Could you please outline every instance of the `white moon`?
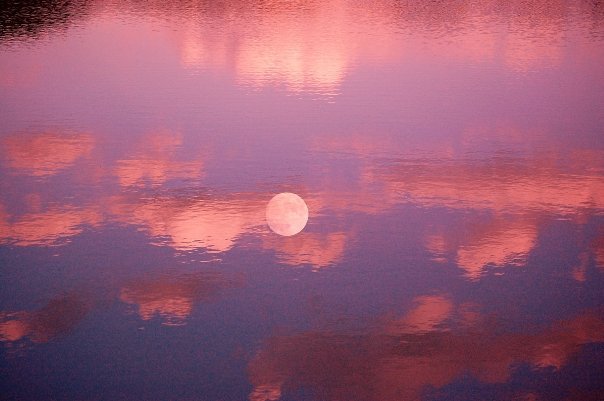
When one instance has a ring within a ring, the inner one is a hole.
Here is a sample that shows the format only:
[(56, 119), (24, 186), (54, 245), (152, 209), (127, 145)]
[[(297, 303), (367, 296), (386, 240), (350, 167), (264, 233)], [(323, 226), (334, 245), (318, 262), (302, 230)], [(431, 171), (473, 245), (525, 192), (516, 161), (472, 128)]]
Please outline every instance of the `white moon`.
[(269, 202), (266, 209), (266, 220), (271, 230), (276, 233), (283, 236), (292, 236), (303, 230), (308, 220), (308, 207), (302, 198), (294, 193), (285, 192), (275, 195)]

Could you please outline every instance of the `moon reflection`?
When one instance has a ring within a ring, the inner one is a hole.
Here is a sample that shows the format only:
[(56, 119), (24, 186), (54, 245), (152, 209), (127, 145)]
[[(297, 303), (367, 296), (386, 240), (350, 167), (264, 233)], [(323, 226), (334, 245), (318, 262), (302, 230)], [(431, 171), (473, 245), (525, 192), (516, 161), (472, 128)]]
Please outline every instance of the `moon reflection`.
[(308, 207), (301, 197), (293, 193), (286, 192), (275, 195), (268, 203), (266, 211), (266, 220), (271, 230), (276, 233), (283, 236), (292, 236), (303, 230), (307, 223), (308, 219)]

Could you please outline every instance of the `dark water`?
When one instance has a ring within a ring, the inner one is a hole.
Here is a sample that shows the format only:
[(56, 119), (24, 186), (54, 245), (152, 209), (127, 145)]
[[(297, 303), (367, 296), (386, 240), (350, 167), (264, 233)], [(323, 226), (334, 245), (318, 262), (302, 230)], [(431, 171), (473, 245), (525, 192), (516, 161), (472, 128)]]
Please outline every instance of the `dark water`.
[[(2, 2), (0, 10), (0, 399), (13, 400), (192, 400), (207, 401), (604, 400), (604, 4), (598, 1), (275, 1), (46, 1)], [(281, 191), (301, 195), (309, 209), (308, 225), (296, 236), (280, 236), (267, 227), (265, 212), (268, 201)]]

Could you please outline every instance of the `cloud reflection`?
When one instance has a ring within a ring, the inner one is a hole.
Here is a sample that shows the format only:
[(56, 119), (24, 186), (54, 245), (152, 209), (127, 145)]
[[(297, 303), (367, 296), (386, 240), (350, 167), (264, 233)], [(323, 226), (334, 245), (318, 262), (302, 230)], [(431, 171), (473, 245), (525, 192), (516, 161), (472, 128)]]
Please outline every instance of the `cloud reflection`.
[(270, 236), (263, 238), (263, 248), (275, 250), (277, 260), (282, 263), (295, 266), (298, 265), (311, 265), (314, 270), (325, 268), (338, 263), (343, 257), (347, 240), (349, 235), (344, 232), (322, 233), (306, 232), (302, 232), (297, 235), (292, 237), (284, 237)]
[(111, 211), (115, 219), (122, 222), (140, 226), (154, 238), (156, 243), (170, 246), (178, 250), (186, 251), (204, 248), (216, 252), (224, 252), (232, 248), (238, 238), (256, 227), (264, 224), (264, 219), (266, 200), (260, 197), (247, 198), (244, 194), (235, 199), (231, 197), (219, 198), (210, 198), (192, 195), (157, 197), (151, 199), (121, 196), (110, 198)]
[(489, 264), (498, 266), (511, 265), (521, 266), (525, 264), (528, 255), (535, 245), (537, 238), (537, 228), (533, 225), (527, 222), (499, 222), (493, 227), (489, 227), (489, 231), (482, 233), (478, 233), (476, 237), (470, 239), (467, 244), (460, 245), (457, 251), (457, 265), (464, 270), (468, 278), (473, 279), (479, 278), (484, 268)]
[(340, 400), (344, 399), (394, 401), (418, 400), (426, 388), (440, 388), (467, 374), (484, 383), (503, 383), (509, 380), (515, 364), (527, 363), (536, 368), (561, 368), (576, 354), (583, 344), (604, 341), (604, 320), (596, 313), (587, 313), (566, 321), (555, 323), (549, 328), (533, 333), (498, 332), (488, 323), (475, 324), (453, 331), (434, 330), (451, 312), (451, 304), (444, 298), (438, 296), (419, 300), (419, 305), (403, 319), (403, 330), (395, 331), (392, 327), (401, 327), (401, 322), (387, 323), (382, 327), (359, 334), (329, 332), (309, 332), (297, 335), (274, 337), (268, 340), (249, 365), (249, 376), (254, 388), (249, 397), (250, 401), (274, 401), (291, 392), (303, 390), (318, 394), (325, 400)]
[(353, 47), (346, 28), (348, 22), (346, 19), (345, 2), (327, 2), (311, 3), (309, 12), (292, 19), (288, 8), (261, 14), (259, 23), (253, 28), (252, 33), (241, 44), (236, 64), (237, 72), (241, 81), (248, 85), (257, 86), (272, 84), (281, 84), (293, 91), (301, 91), (307, 88), (329, 94), (335, 93), (343, 80), (352, 55)]
[(55, 132), (15, 134), (3, 138), (1, 142), (4, 161), (8, 167), (23, 173), (38, 177), (45, 177), (53, 175), (75, 164), (78, 159), (89, 155), (93, 148), (95, 140), (91, 134), (85, 133)]
[[(238, 8), (203, 15), (211, 21), (188, 20), (183, 31), (179, 35), (179, 45), (181, 49), (181, 62), (187, 68), (191, 69), (232, 67), (236, 72), (237, 79), (245, 86), (260, 87), (269, 85), (282, 86), (293, 92), (309, 91), (331, 94), (335, 93), (343, 80), (351, 57), (352, 46), (345, 28), (348, 22), (344, 3), (331, 2), (297, 4), (277, 2), (256, 7), (251, 3), (242, 3)], [(255, 24), (249, 24), (248, 20), (254, 20)]]
[[(414, 205), (426, 210), (447, 208), (458, 213), (472, 212), (473, 216), (463, 219), (458, 227), (445, 226), (427, 231), (423, 243), (436, 262), (454, 261), (469, 279), (479, 279), (487, 266), (523, 266), (537, 242), (543, 218), (570, 219), (582, 224), (587, 217), (604, 214), (604, 177), (602, 173), (604, 154), (599, 150), (575, 148), (568, 152), (534, 151), (554, 145), (541, 143), (548, 136), (541, 130), (525, 130), (508, 125), (463, 130), (461, 142), (454, 147), (443, 143), (420, 146), (411, 151), (397, 148), (397, 141), (383, 136), (380, 141), (364, 139), (354, 135), (344, 138), (334, 137), (311, 141), (313, 151), (343, 156), (356, 162), (359, 168), (354, 180), (338, 191), (340, 173), (335, 169), (325, 176), (322, 190), (315, 195), (315, 210), (319, 213), (344, 216), (352, 211), (370, 214), (388, 213), (398, 205)], [(484, 146), (494, 146), (495, 150), (488, 151)]]
[(20, 246), (53, 246), (65, 243), (68, 238), (78, 235), (88, 226), (98, 226), (102, 221), (102, 215), (96, 207), (81, 208), (70, 206), (58, 207), (54, 206), (45, 211), (24, 214), (16, 217), (11, 217), (5, 212), (0, 212), (0, 242), (8, 242)]
[(421, 296), (414, 299), (414, 306), (402, 319), (391, 322), (387, 326), (387, 331), (391, 333), (418, 333), (434, 331), (438, 329), (452, 314), (454, 306), (451, 300), (446, 295), (433, 295)]
[[(153, 197), (121, 196), (112, 197), (108, 202), (111, 216), (117, 221), (139, 226), (141, 230), (148, 232), (155, 244), (169, 246), (179, 251), (205, 250), (217, 253), (229, 251), (241, 237), (247, 234), (261, 234), (261, 248), (275, 251), (277, 260), (282, 263), (290, 265), (311, 265), (313, 269), (323, 268), (338, 263), (344, 255), (345, 247), (349, 234), (342, 231), (326, 233), (302, 232), (295, 236), (285, 237), (274, 235), (268, 231), (265, 217), (266, 205), (272, 194), (254, 193), (243, 193), (219, 195), (175, 193), (171, 195)], [(318, 205), (314, 200), (309, 202), (311, 208)]]
[(47, 304), (39, 310), (31, 312), (27, 311), (15, 312), (0, 312), (0, 341), (11, 342), (15, 342), (27, 338), (36, 343), (45, 343), (57, 337), (66, 335), (87, 315), (91, 303), (80, 295), (73, 293), (59, 296), (53, 299)]
[(591, 247), (594, 253), (596, 263), (599, 268), (604, 272), (604, 230), (601, 230), (600, 234), (592, 243)]
[(119, 297), (122, 302), (136, 306), (138, 314), (142, 320), (150, 320), (158, 316), (164, 325), (183, 325), (193, 309), (195, 303), (202, 301), (208, 301), (214, 298), (224, 289), (240, 285), (240, 279), (226, 276), (220, 273), (205, 273), (174, 276), (162, 276), (134, 282), (122, 288)]
[[(425, 206), (443, 206), (455, 209), (469, 208), (478, 209), (489, 209), (500, 212), (514, 213), (540, 211), (560, 215), (570, 215), (586, 209), (597, 210), (604, 210), (604, 177), (596, 174), (570, 175), (566, 171), (553, 169), (548, 166), (538, 166), (539, 160), (502, 160), (494, 159), (488, 163), (458, 160), (427, 163), (408, 161), (403, 162), (383, 173), (383, 179), (389, 183), (391, 190), (407, 195), (409, 199)], [(534, 165), (525, 167), (527, 161)]]
[(182, 145), (182, 136), (176, 133), (159, 131), (151, 134), (146, 137), (133, 156), (117, 161), (117, 167), (115, 171), (121, 186), (143, 186), (147, 185), (156, 186), (160, 185), (171, 179), (191, 179), (200, 178), (203, 165), (201, 159), (188, 162), (175, 160), (175, 154)]
[(524, 21), (515, 21), (506, 37), (505, 46), (503, 53), (503, 57), (506, 65), (512, 70), (522, 72), (526, 72), (534, 70), (538, 70), (559, 65), (562, 61), (564, 57), (564, 34), (560, 29), (560, 25), (553, 21), (549, 21), (536, 25), (531, 21), (526, 20)]
[[(213, 7), (182, 2), (166, 8), (165, 13), (180, 13), (184, 21), (178, 20), (184, 28), (177, 35), (182, 64), (189, 69), (211, 69), (234, 70), (238, 81), (243, 85), (255, 87), (281, 86), (292, 92), (309, 91), (326, 94), (337, 94), (346, 77), (359, 60), (383, 65), (403, 58), (411, 52), (432, 64), (450, 60), (473, 63), (494, 63), (515, 72), (533, 71), (560, 65), (566, 56), (564, 34), (575, 13), (590, 13), (579, 5), (556, 1), (530, 3), (516, 1), (463, 2), (454, 7), (447, 3), (399, 2), (388, 0), (364, 3), (333, 0), (324, 2), (270, 2), (239, 2)], [(371, 35), (358, 34), (370, 30)]]

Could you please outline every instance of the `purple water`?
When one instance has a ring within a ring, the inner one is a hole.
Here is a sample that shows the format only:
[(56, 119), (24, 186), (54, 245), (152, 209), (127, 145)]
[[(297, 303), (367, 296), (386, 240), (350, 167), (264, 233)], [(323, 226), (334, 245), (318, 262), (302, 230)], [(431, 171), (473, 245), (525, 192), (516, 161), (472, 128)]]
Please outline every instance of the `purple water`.
[[(389, 401), (422, 400), (604, 400), (604, 5), (596, 1), (352, 1), (47, 1), (0, 4), (0, 398), (8, 400)], [(267, 226), (266, 207), (273, 195), (287, 191), (302, 196), (309, 210), (308, 223), (299, 234), (281, 237)]]

